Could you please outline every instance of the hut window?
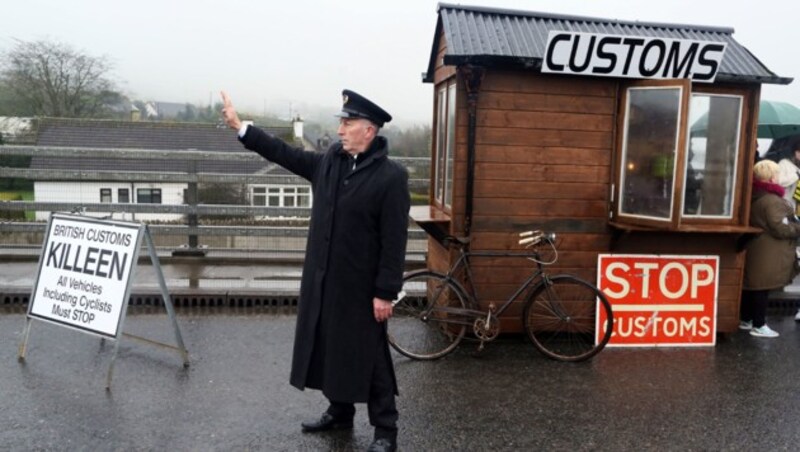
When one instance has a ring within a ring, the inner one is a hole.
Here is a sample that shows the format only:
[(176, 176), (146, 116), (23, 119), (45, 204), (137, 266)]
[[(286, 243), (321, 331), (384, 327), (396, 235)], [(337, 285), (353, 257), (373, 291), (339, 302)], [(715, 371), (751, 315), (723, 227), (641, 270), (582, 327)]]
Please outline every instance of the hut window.
[(704, 93), (694, 93), (691, 98), (689, 115), (690, 133), (686, 166), (683, 214), (690, 217), (729, 218), (733, 216), (737, 170), (741, 118), (743, 101), (742, 96), (724, 95), (715, 95)]
[(437, 96), (436, 139), (436, 147), (434, 191), (436, 202), (447, 208), (451, 207), (452, 201), (453, 170), (455, 149), (455, 106), (456, 86), (454, 82), (443, 86), (438, 89)]
[(640, 217), (655, 221), (670, 221), (675, 203), (673, 187), (676, 179), (675, 163), (678, 152), (679, 120), (681, 101), (681, 87), (645, 87), (628, 89), (627, 108), (623, 142), (621, 176), (620, 184), (621, 188), (619, 214)]
[(691, 230), (708, 226), (740, 226), (742, 171), (744, 159), (742, 122), (746, 109), (745, 92), (741, 90), (725, 90), (713, 87), (693, 87), (687, 80), (649, 80), (631, 82), (625, 90), (620, 107), (620, 145), (615, 181), (615, 205), (611, 222), (627, 226), (641, 226)]

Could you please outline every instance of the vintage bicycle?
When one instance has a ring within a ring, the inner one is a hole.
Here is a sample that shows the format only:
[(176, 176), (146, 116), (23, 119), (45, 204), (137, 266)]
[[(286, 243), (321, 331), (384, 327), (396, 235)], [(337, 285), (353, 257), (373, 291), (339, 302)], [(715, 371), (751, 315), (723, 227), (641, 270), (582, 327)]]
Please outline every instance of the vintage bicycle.
[[(403, 281), (403, 288), (395, 303), (393, 316), (388, 323), (388, 340), (392, 347), (403, 355), (413, 359), (430, 360), (442, 357), (453, 351), (469, 330), (479, 342), (478, 350), (482, 350), (485, 343), (496, 339), (501, 331), (499, 317), (517, 298), (526, 300), (521, 319), (526, 333), (536, 348), (550, 358), (562, 361), (581, 361), (591, 358), (604, 348), (611, 336), (613, 319), (610, 305), (603, 293), (594, 285), (578, 277), (567, 274), (549, 275), (544, 268), (557, 261), (556, 234), (538, 231), (529, 231), (520, 234), (519, 244), (528, 249), (517, 251), (468, 251), (468, 240), (447, 235), (442, 242), (459, 250), (460, 256), (446, 274), (425, 269), (405, 273)], [(492, 303), (486, 310), (478, 309), (480, 298), (475, 287), (470, 261), (471, 257), (508, 258), (527, 258), (535, 263), (531, 273), (502, 305), (497, 307)], [(464, 284), (458, 279), (461, 274)]]

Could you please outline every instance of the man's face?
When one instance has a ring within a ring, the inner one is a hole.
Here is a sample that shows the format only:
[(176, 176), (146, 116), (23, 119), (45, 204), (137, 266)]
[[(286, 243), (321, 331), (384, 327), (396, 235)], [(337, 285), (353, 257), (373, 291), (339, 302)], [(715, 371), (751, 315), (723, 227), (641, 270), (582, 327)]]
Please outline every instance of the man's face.
[(375, 126), (368, 120), (357, 118), (340, 118), (340, 124), (337, 132), (341, 140), (343, 148), (347, 153), (356, 154), (365, 151), (375, 135)]

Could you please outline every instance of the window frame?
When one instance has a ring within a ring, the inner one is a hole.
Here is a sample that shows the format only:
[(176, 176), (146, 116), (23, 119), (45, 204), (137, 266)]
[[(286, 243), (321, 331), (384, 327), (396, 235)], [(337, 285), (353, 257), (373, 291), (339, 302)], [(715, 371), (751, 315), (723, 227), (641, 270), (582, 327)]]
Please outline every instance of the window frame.
[(437, 85), (434, 110), (434, 130), (432, 156), (432, 166), (433, 187), (430, 204), (451, 215), (456, 196), (454, 189), (456, 174), (455, 168), (456, 164), (457, 142), (457, 110), (458, 98), (457, 77), (454, 76)]
[[(688, 225), (748, 225), (749, 219), (743, 224), (741, 219), (742, 215), (743, 200), (746, 195), (744, 188), (745, 179), (743, 175), (747, 168), (746, 162), (748, 145), (747, 140), (748, 131), (746, 125), (747, 112), (749, 111), (749, 95), (747, 90), (728, 88), (724, 89), (703, 85), (695, 85), (691, 94), (713, 95), (731, 97), (739, 97), (741, 100), (739, 116), (739, 128), (738, 145), (732, 191), (731, 217), (716, 217), (700, 215), (688, 215), (682, 217), (682, 223)], [(686, 144), (688, 154), (690, 136), (687, 132)], [(681, 200), (681, 215), (683, 215), (683, 205), (685, 200)], [(688, 176), (684, 170), (684, 179)]]
[(117, 197), (118, 203), (123, 203), (122, 199), (123, 199), (123, 193), (125, 194), (125, 198), (126, 200), (124, 203), (130, 203), (130, 189), (128, 188), (118, 188), (117, 193)]
[[(112, 189), (110, 188), (100, 188), (99, 191), (100, 198), (100, 203), (112, 203), (113, 201)], [(106, 200), (103, 199), (105, 198)]]
[[(311, 208), (313, 203), (313, 192), (310, 185), (282, 185), (266, 184), (264, 185), (251, 185), (249, 189), (250, 197), (250, 203), (253, 206), (266, 207), (288, 207)], [(301, 205), (301, 199), (308, 197), (308, 205)], [(263, 198), (264, 204), (259, 204), (255, 203), (257, 198)], [(271, 198), (277, 199), (277, 205), (271, 205)], [(291, 206), (287, 205), (287, 198), (292, 198)]]
[[(689, 80), (681, 79), (679, 80), (639, 80), (626, 83), (622, 86), (618, 113), (617, 130), (619, 131), (615, 155), (615, 162), (613, 186), (614, 190), (614, 203), (611, 214), (611, 219), (616, 223), (662, 229), (677, 229), (680, 225), (681, 214), (683, 209), (683, 191), (685, 178), (680, 176), (685, 172), (686, 134), (688, 103), (691, 92), (691, 84)], [(675, 146), (675, 160), (673, 166), (672, 200), (669, 216), (663, 220), (659, 220), (652, 217), (630, 214), (622, 212), (622, 200), (624, 164), (626, 164), (629, 106), (630, 90), (638, 89), (679, 89), (679, 106)]]
[[(136, 188), (136, 204), (163, 204), (162, 192), (162, 188)], [(145, 202), (141, 201), (143, 191), (149, 191), (149, 197), (151, 201), (150, 202)], [(155, 197), (156, 193), (158, 197), (158, 202), (154, 202), (152, 201)]]
[[(617, 109), (616, 134), (612, 174), (612, 200), (609, 214), (611, 226), (620, 229), (642, 229), (688, 231), (718, 230), (721, 226), (733, 231), (740, 229), (748, 229), (748, 219), (744, 218), (745, 200), (749, 193), (744, 184), (751, 180), (746, 176), (750, 167), (745, 159), (752, 154), (747, 152), (749, 144), (748, 136), (754, 138), (755, 129), (750, 123), (756, 116), (752, 114), (753, 92), (744, 87), (693, 84), (688, 79), (672, 79), (668, 80), (637, 80), (622, 83), (620, 87), (620, 102)], [(668, 88), (672, 87), (681, 89), (680, 104), (672, 193), (672, 209), (668, 221), (659, 221), (641, 216), (622, 213), (621, 195), (626, 152), (628, 127), (629, 89), (648, 88)], [(690, 134), (689, 111), (691, 99), (694, 94), (708, 95), (733, 96), (741, 98), (738, 131), (738, 147), (736, 151), (736, 168), (733, 176), (731, 216), (719, 217), (684, 214), (685, 194)]]

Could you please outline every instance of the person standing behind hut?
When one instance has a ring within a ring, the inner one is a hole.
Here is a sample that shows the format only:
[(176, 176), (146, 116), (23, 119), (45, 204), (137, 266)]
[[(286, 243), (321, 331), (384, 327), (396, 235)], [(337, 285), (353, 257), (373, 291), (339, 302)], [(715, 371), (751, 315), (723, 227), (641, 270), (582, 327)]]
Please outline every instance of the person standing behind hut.
[(795, 213), (797, 212), (796, 207), (798, 201), (794, 198), (798, 181), (800, 178), (800, 145), (797, 145), (793, 151), (792, 155), (786, 158), (781, 159), (778, 164), (780, 169), (779, 173), (778, 184), (783, 187), (785, 192), (783, 197), (788, 200), (791, 204)]
[[(791, 203), (794, 213), (798, 214), (798, 207), (797, 186), (800, 179), (800, 142), (796, 142), (793, 152), (791, 156), (780, 160), (779, 163), (780, 170), (778, 183), (785, 189), (784, 198)], [(800, 308), (795, 316), (795, 321), (800, 321)]]
[(748, 242), (745, 265), (739, 329), (748, 330), (752, 336), (774, 338), (780, 335), (766, 324), (766, 312), (769, 290), (782, 288), (790, 283), (794, 277), (796, 256), (795, 247), (796, 240), (800, 235), (800, 223), (796, 221), (792, 206), (783, 198), (784, 190), (778, 183), (780, 169), (778, 164), (770, 160), (763, 160), (754, 165), (754, 172), (750, 225), (760, 228), (764, 231)]

